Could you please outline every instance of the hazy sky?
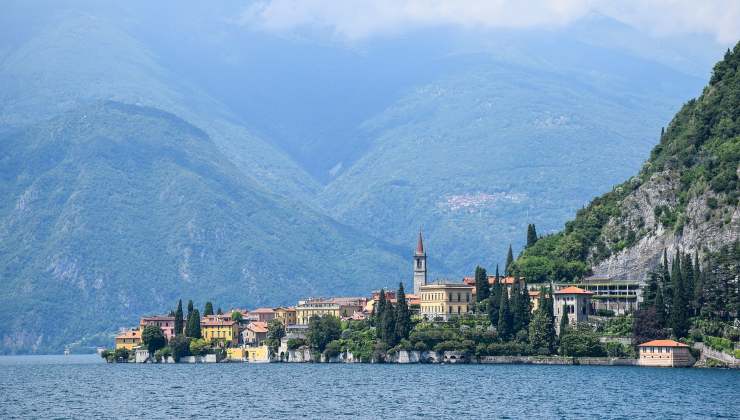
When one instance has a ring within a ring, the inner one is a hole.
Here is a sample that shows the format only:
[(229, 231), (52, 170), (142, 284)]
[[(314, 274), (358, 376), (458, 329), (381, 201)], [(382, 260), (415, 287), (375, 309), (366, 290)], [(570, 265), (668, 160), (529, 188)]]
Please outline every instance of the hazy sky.
[(704, 34), (712, 37), (719, 43), (729, 45), (740, 39), (740, 0), (514, 0), (284, 0), (256, 0), (247, 6), (239, 20), (246, 25), (274, 32), (308, 29), (328, 30), (336, 36), (351, 42), (377, 36), (393, 35), (414, 28), (436, 26), (451, 26), (493, 28), (539, 28), (567, 26), (585, 17), (596, 15), (607, 16), (654, 35)]

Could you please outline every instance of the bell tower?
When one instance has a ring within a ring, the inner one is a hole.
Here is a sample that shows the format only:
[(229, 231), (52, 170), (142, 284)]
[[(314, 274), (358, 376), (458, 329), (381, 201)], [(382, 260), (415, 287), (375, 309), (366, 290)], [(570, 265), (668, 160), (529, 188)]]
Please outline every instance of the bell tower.
[(414, 272), (413, 279), (414, 293), (418, 295), (421, 291), (421, 286), (428, 284), (427, 283), (427, 267), (426, 254), (424, 250), (422, 234), (421, 229), (419, 233), (417, 245), (414, 255)]

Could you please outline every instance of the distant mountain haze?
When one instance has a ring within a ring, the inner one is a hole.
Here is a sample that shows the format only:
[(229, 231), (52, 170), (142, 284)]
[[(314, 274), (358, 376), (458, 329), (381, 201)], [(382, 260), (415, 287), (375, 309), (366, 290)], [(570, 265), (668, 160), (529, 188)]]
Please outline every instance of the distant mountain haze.
[(425, 27), (352, 42), (325, 30), (270, 32), (245, 24), (241, 0), (208, 5), (176, 2), (122, 2), (113, 6), (91, 1), (8, 3), (0, 19), (0, 273), (4, 287), (0, 297), (0, 352), (60, 352), (67, 344), (79, 349), (107, 343), (118, 328), (136, 324), (139, 315), (169, 311), (180, 297), (223, 307), (290, 304), (306, 296), (364, 294), (381, 287), (411, 286), (411, 256), (419, 226), (423, 228), (431, 278), (461, 278), (481, 263), (491, 269), (503, 261), (509, 242), (521, 250), (528, 223), (535, 223), (539, 233), (553, 232), (591, 199), (638, 171), (664, 126), (687, 99), (697, 95), (724, 49), (704, 36), (654, 37), (600, 15), (563, 28), (523, 29)]

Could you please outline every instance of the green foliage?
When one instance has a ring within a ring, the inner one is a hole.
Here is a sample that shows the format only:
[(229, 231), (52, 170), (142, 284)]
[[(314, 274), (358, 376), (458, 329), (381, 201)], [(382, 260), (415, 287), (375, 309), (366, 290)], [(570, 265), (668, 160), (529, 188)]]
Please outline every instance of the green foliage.
[(501, 298), (499, 308), (497, 331), (498, 335), (504, 340), (510, 339), (516, 331), (514, 329), (514, 322), (512, 312), (510, 305), (509, 295), (507, 292), (505, 287), (501, 287)]
[(310, 320), (307, 335), (307, 340), (312, 349), (321, 352), (325, 350), (328, 343), (341, 338), (341, 323), (339, 319), (333, 316), (327, 316), (317, 317), (312, 317)]
[(708, 336), (704, 336), (703, 342), (711, 348), (715, 350), (730, 353), (734, 352), (734, 346), (732, 341), (728, 339), (720, 337)]
[[(535, 312), (529, 325), (529, 333), (528, 335), (530, 347), (538, 354), (551, 354), (555, 351), (556, 336), (553, 317), (542, 303), (543, 301), (541, 298), (540, 305)], [(542, 290), (540, 295), (544, 294), (544, 290)]]
[(601, 357), (607, 355), (603, 345), (600, 343), (598, 335), (588, 325), (580, 324), (573, 328), (567, 329), (566, 333), (560, 335), (560, 340), (559, 353), (564, 356), (571, 357)]
[(181, 334), (176, 336), (170, 340), (169, 345), (172, 352), (173, 359), (177, 362), (183, 357), (190, 355), (190, 345), (191, 339)]
[[(578, 211), (574, 220), (567, 222), (562, 232), (542, 238), (532, 245), (528, 246), (514, 264), (512, 269), (530, 280), (570, 281), (588, 273), (588, 267), (635, 243), (644, 232), (639, 234), (633, 231), (624, 232), (615, 236), (607, 233), (604, 228), (611, 219), (620, 222), (623, 200), (636, 188), (661, 172), (680, 179), (676, 205), (660, 205), (653, 208), (656, 221), (679, 234), (688, 221), (685, 208), (689, 197), (704, 193), (709, 189), (715, 194), (720, 194), (729, 206), (736, 206), (740, 192), (738, 185), (737, 168), (740, 161), (740, 113), (740, 74), (737, 63), (740, 59), (740, 42), (730, 53), (716, 65), (711, 84), (698, 99), (689, 101), (676, 115), (637, 177), (616, 187), (610, 192), (594, 199), (587, 207)], [(672, 322), (679, 336), (685, 335), (687, 323), (683, 314), (673, 313)], [(712, 209), (719, 208), (719, 199), (710, 195), (706, 203)], [(681, 305), (687, 304), (685, 296), (679, 298)], [(674, 298), (672, 289), (664, 298)], [(688, 288), (684, 284), (680, 293), (685, 293)], [(668, 307), (681, 308), (676, 306), (668, 302)]]
[(605, 346), (606, 355), (609, 357), (626, 358), (634, 358), (635, 356), (634, 350), (632, 348), (626, 347), (621, 343), (617, 342), (607, 342)]
[(187, 320), (187, 325), (185, 331), (185, 336), (193, 338), (201, 338), (201, 321), (199, 312), (197, 309), (193, 309), (190, 313)]
[(177, 308), (175, 312), (174, 328), (174, 332), (176, 336), (183, 334), (183, 327), (184, 329), (183, 318), (182, 302), (181, 298), (178, 302)]
[(215, 314), (214, 313), (213, 304), (209, 301), (205, 304), (203, 316), (207, 316)]
[(477, 266), (475, 270), (474, 279), (475, 279), (476, 297), (477, 302), (485, 302), (489, 296), (489, 292), (490, 288), (488, 282), (488, 276), (485, 269), (479, 266)]
[(170, 347), (166, 346), (154, 352), (154, 357), (157, 362), (162, 362), (167, 360), (167, 358), (172, 356), (172, 350)]
[(231, 315), (231, 319), (234, 321), (239, 322), (243, 321), (243, 316), (241, 312), (237, 311), (232, 311)]
[(201, 356), (211, 352), (211, 347), (209, 342), (204, 339), (200, 338), (195, 338), (190, 341), (189, 346), (189, 351), (191, 355), (197, 356)]
[(163, 348), (166, 344), (166, 339), (163, 332), (160, 327), (153, 325), (147, 325), (143, 330), (141, 336), (143, 344), (147, 347), (150, 355), (153, 356), (157, 350)]
[(267, 338), (269, 341), (270, 347), (274, 353), (280, 345), (282, 338), (285, 337), (286, 333), (285, 327), (283, 323), (280, 319), (273, 319), (269, 321), (268, 326)]
[(307, 343), (305, 339), (301, 338), (289, 338), (287, 342), (287, 348), (290, 350), (295, 350), (306, 345), (307, 345)]
[(403, 283), (401, 281), (396, 296), (397, 302), (395, 308), (395, 333), (397, 340), (401, 340), (408, 339), (412, 327), (411, 314), (406, 299)]
[(527, 234), (526, 247), (528, 247), (532, 246), (537, 242), (538, 238), (535, 225), (533, 224), (529, 224), (528, 227)]
[(634, 327), (634, 316), (631, 314), (627, 314), (614, 317), (606, 321), (603, 331), (604, 335), (626, 337), (631, 335), (633, 331)]
[(341, 352), (341, 344), (339, 340), (333, 340), (327, 344), (323, 353), (326, 358), (332, 358), (338, 356)]
[(128, 350), (124, 348), (117, 348), (113, 353), (113, 361), (118, 362), (128, 362), (131, 357), (133, 353)]
[(607, 317), (611, 317), (615, 316), (615, 312), (612, 310), (610, 310), (601, 308), (596, 310), (595, 315), (598, 316)]

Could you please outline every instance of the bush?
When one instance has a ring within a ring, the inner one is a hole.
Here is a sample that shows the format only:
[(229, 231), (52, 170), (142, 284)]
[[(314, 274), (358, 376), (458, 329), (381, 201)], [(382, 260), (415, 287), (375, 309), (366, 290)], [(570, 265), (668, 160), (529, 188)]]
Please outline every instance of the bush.
[(422, 341), (420, 341), (415, 343), (413, 348), (417, 351), (424, 352), (429, 350), (428, 346)]
[(128, 362), (129, 358), (130, 358), (131, 352), (128, 350), (124, 348), (119, 348), (114, 351), (113, 356), (113, 360), (117, 362)]
[(501, 343), (495, 343), (488, 345), (488, 354), (492, 356), (510, 356), (527, 355), (530, 353), (529, 346), (525, 344), (521, 343), (513, 342), (505, 342)]
[(704, 336), (704, 343), (714, 350), (719, 351), (730, 353), (734, 351), (734, 347), (732, 341), (728, 339), (719, 337), (709, 336)]
[(191, 339), (182, 335), (178, 335), (170, 340), (169, 346), (167, 346), (171, 349), (173, 358), (177, 363), (182, 357), (190, 356), (190, 345)]
[(307, 344), (305, 339), (299, 338), (289, 338), (287, 342), (287, 348), (290, 350), (295, 350)]
[(166, 361), (168, 357), (172, 356), (172, 351), (170, 347), (166, 346), (158, 350), (154, 353), (154, 357), (157, 362), (159, 362)]
[(333, 340), (327, 344), (323, 353), (325, 358), (329, 359), (338, 356), (340, 353), (341, 346), (339, 340)]
[(452, 351), (458, 351), (462, 349), (462, 346), (460, 342), (454, 341), (445, 341), (440, 343), (439, 343), (434, 346), (433, 349), (435, 352)]
[(626, 357), (628, 353), (624, 346), (618, 342), (609, 342), (605, 344), (607, 356), (612, 357)]
[(571, 357), (601, 357), (606, 355), (606, 352), (598, 337), (588, 325), (583, 325), (579, 324), (576, 328), (568, 330), (565, 334), (560, 337), (560, 346), (559, 350), (561, 355)]
[(209, 344), (205, 339), (192, 339), (189, 346), (189, 350), (192, 355), (197, 356), (203, 355), (208, 353), (210, 349)]
[(595, 315), (598, 316), (608, 317), (612, 317), (616, 314), (615, 313), (613, 310), (603, 309), (604, 308), (596, 310), (596, 311)]

